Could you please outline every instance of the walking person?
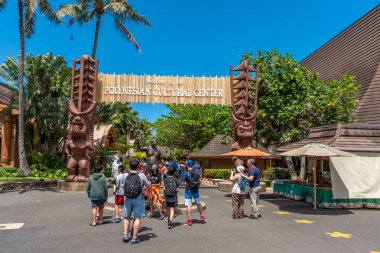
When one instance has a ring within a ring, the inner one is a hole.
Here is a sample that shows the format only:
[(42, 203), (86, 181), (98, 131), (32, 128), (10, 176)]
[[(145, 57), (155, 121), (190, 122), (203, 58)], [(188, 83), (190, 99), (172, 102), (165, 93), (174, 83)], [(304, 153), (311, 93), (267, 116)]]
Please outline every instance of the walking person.
[[(124, 242), (130, 241), (131, 244), (135, 244), (141, 242), (138, 236), (141, 224), (141, 219), (145, 214), (145, 203), (143, 194), (143, 188), (149, 186), (149, 183), (146, 177), (143, 173), (136, 173), (139, 166), (139, 161), (136, 159), (132, 159), (130, 162), (130, 172), (125, 174), (124, 179), (124, 193), (125, 197), (124, 204), (124, 233), (122, 238)], [(128, 235), (128, 231), (131, 217), (133, 212), (134, 217), (132, 238)]]
[(124, 165), (119, 165), (118, 169), (118, 173), (119, 173), (116, 178), (115, 188), (114, 192), (115, 198), (114, 205), (115, 203), (115, 215), (114, 222), (117, 223), (121, 222), (123, 220), (122, 215), (120, 218), (119, 215), (119, 206), (123, 206), (121, 208), (121, 213), (124, 213), (124, 186), (123, 182), (124, 176), (124, 172), (125, 168)]
[[(153, 215), (153, 211), (154, 207), (156, 208), (159, 213), (159, 220), (163, 220), (165, 216), (163, 214), (164, 201), (161, 197), (160, 188), (161, 182), (161, 174), (160, 176), (158, 172), (157, 165), (153, 163), (152, 168), (152, 172), (150, 176), (150, 184), (151, 182), (149, 198), (150, 208), (150, 216), (152, 219)], [(160, 205), (158, 203), (159, 201)]]
[(168, 229), (172, 229), (173, 225), (173, 221), (175, 210), (175, 209), (178, 205), (177, 192), (178, 194), (180, 184), (178, 178), (174, 177), (175, 173), (175, 171), (173, 167), (172, 167), (168, 169), (167, 176), (164, 181), (164, 196), (167, 208), (168, 224), (167, 222), (168, 228)]
[(247, 161), (247, 165), (250, 170), (249, 171), (248, 176), (243, 173), (239, 173), (241, 174), (239, 175), (248, 180), (249, 186), (249, 192), (251, 205), (252, 213), (249, 218), (258, 219), (259, 217), (259, 206), (258, 208), (261, 188), (260, 183), (260, 173), (259, 169), (255, 166), (255, 160), (253, 159), (248, 159)]
[(192, 160), (188, 160), (187, 164), (188, 168), (188, 171), (183, 175), (182, 180), (182, 185), (186, 185), (185, 194), (185, 205), (187, 209), (187, 220), (185, 224), (185, 225), (190, 226), (192, 226), (191, 210), (193, 198), (196, 204), (200, 215), (200, 219), (201, 223), (205, 223), (206, 219), (204, 215), (203, 214), (202, 206), (201, 205), (199, 191), (199, 187), (201, 182), (200, 175), (198, 171), (192, 169), (193, 165), (193, 161)]
[(107, 180), (103, 173), (104, 169), (102, 165), (98, 164), (95, 167), (94, 173), (90, 177), (88, 183), (87, 192), (88, 196), (91, 201), (92, 209), (92, 221), (91, 226), (97, 226), (96, 218), (98, 213), (98, 224), (103, 224), (103, 214), (104, 206), (106, 202), (108, 197), (108, 193)]
[(241, 165), (240, 165), (235, 169), (231, 169), (231, 173), (230, 180), (233, 184), (231, 193), (232, 203), (233, 215), (233, 219), (243, 218), (244, 216), (244, 198), (246, 193), (247, 185), (247, 180), (240, 175), (240, 173), (244, 173), (245, 168)]

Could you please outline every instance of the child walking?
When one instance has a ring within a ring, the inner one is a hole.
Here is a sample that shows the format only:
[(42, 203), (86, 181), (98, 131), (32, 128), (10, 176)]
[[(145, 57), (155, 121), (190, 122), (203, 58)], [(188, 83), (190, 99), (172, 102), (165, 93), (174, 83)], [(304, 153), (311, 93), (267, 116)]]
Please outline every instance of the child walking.
[(104, 170), (103, 166), (98, 163), (95, 167), (94, 173), (90, 177), (88, 183), (87, 192), (88, 196), (91, 201), (92, 209), (92, 221), (91, 226), (97, 226), (96, 217), (99, 213), (98, 224), (103, 224), (103, 213), (104, 205), (106, 202), (108, 197), (107, 182), (106, 178), (103, 174)]
[(179, 190), (180, 183), (179, 183), (178, 179), (174, 177), (175, 175), (175, 170), (173, 167), (169, 167), (168, 171), (167, 172), (167, 176), (164, 180), (164, 195), (167, 207), (168, 215), (168, 229), (172, 229), (173, 225), (172, 223), (173, 221), (175, 209), (178, 205), (177, 197), (177, 193)]
[(121, 204), (121, 211), (123, 214), (124, 210), (124, 185), (123, 181), (124, 173), (125, 168), (124, 165), (119, 165), (118, 168), (118, 174), (116, 178), (115, 189), (114, 187), (115, 203), (115, 215), (114, 222), (116, 223), (120, 223), (118, 222), (123, 221), (123, 218), (119, 217), (119, 207)]

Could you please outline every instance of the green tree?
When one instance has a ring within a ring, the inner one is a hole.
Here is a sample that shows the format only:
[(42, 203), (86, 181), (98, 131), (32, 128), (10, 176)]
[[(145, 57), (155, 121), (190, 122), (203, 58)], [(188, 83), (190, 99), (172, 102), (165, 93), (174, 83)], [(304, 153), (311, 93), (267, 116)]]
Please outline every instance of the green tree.
[[(20, 53), (18, 58), (19, 70), (18, 74), (19, 102), (18, 110), (19, 110), (19, 119), (18, 128), (19, 132), (18, 137), (18, 142), (19, 156), (20, 166), (19, 168), (21, 176), (30, 176), (32, 172), (29, 167), (28, 163), (26, 159), (25, 148), (24, 105), (24, 90), (23, 75), (25, 48), (25, 37), (29, 38), (33, 35), (35, 28), (35, 19), (36, 11), (39, 9), (42, 14), (48, 18), (48, 20), (54, 23), (59, 23), (59, 21), (52, 10), (48, 1), (46, 0), (18, 0), (18, 19), (20, 42)], [(6, 6), (6, 0), (0, 0), (0, 10)]]
[[(71, 73), (71, 69), (66, 66), (66, 62), (61, 55), (53, 57), (51, 53), (34, 57), (31, 53), (25, 57), (24, 68), (24, 77), (26, 85), (25, 96), (26, 103), (25, 106), (25, 118), (26, 122), (34, 122), (35, 129), (32, 133), (26, 131), (27, 142), (31, 150), (39, 152), (43, 150), (53, 157), (57, 154), (58, 148), (62, 143), (67, 135), (68, 119), (69, 115), (68, 111), (68, 100), (70, 91)], [(0, 65), (0, 76), (10, 84), (17, 86), (19, 66), (14, 58), (8, 57), (6, 61)], [(46, 144), (46, 149), (42, 149), (41, 144)]]
[(251, 52), (241, 56), (260, 68), (260, 79), (258, 97), (258, 108), (256, 132), (256, 138), (265, 146), (273, 145), (278, 146), (282, 144), (294, 141), (299, 140), (302, 132), (307, 133), (311, 127), (340, 123), (345, 123), (354, 121), (352, 113), (358, 101), (356, 95), (359, 87), (354, 78), (348, 74), (344, 74), (340, 79), (334, 80), (326, 83), (318, 79), (318, 74), (313, 72), (302, 66), (288, 54), (284, 55), (279, 55), (276, 49), (271, 51), (258, 51), (257, 56), (253, 57)]
[(171, 110), (168, 116), (164, 116), (156, 121), (154, 125), (158, 141), (161, 145), (165, 145), (172, 149), (176, 148), (182, 150), (192, 151), (195, 149), (200, 149), (217, 134), (230, 135), (231, 131), (230, 118), (230, 112), (229, 107), (225, 106), (211, 105), (166, 105)]
[(107, 15), (113, 18), (114, 24), (116, 28), (122, 36), (133, 44), (139, 52), (141, 51), (140, 46), (130, 31), (129, 31), (124, 24), (127, 21), (138, 24), (141, 24), (150, 27), (150, 23), (146, 17), (141, 15), (134, 10), (131, 5), (129, 5), (127, 0), (77, 0), (77, 4), (72, 4), (62, 5), (57, 13), (59, 17), (70, 16), (69, 24), (72, 24), (76, 22), (80, 25), (90, 22), (94, 17), (96, 20), (96, 25), (93, 45), (92, 56), (95, 60), (98, 41), (98, 37), (102, 18)]

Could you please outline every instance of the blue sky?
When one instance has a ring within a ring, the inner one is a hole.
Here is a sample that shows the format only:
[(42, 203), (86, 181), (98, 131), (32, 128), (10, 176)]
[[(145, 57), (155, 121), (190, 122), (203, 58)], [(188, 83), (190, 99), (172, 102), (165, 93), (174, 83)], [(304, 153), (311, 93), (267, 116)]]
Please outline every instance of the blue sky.
[[(97, 57), (100, 61), (99, 70), (104, 73), (150, 74), (165, 75), (226, 76), (229, 72), (229, 64), (236, 65), (239, 61), (239, 54), (249, 51), (278, 49), (280, 53), (288, 53), (301, 60), (379, 4), (379, 0), (329, 0), (310, 1), (306, 0), (294, 0), (290, 1), (280, 0), (265, 1), (251, 0), (197, 0), (189, 1), (167, 0), (147, 0), (143, 1), (129, 0), (130, 4), (140, 13), (146, 15), (152, 24), (151, 29), (131, 24), (126, 24), (142, 47), (142, 54), (138, 53), (133, 46), (122, 38), (115, 29), (110, 19), (104, 18), (101, 25), (97, 53)], [(35, 35), (26, 41), (26, 53), (41, 54), (48, 52), (63, 55), (71, 66), (71, 60), (85, 54), (91, 54), (95, 26), (94, 22), (81, 27), (75, 25), (71, 27), (64, 25), (58, 27), (48, 23), (40, 14), (37, 18)], [(16, 0), (8, 0), (8, 7), (0, 13), (1, 32), (0, 37), (0, 63), (9, 56), (17, 57), (19, 45)], [(164, 105), (132, 104), (141, 117), (154, 121), (162, 114), (169, 113)], [(73, 3), (75, 0), (50, 0), (54, 7), (64, 3)]]

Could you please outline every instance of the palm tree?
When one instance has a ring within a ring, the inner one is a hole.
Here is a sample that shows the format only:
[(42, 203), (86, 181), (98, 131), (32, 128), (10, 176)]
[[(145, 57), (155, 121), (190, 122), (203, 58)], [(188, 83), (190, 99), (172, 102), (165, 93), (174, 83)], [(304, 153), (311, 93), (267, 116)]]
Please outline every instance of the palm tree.
[(76, 22), (80, 25), (90, 22), (94, 18), (96, 18), (96, 26), (92, 54), (92, 58), (95, 59), (97, 47), (99, 31), (102, 18), (105, 14), (111, 16), (114, 20), (114, 25), (124, 38), (131, 42), (140, 53), (141, 51), (140, 46), (130, 31), (124, 26), (124, 22), (129, 21), (138, 24), (142, 24), (149, 28), (151, 27), (150, 23), (146, 17), (139, 14), (129, 5), (127, 0), (77, 0), (77, 4), (69, 4), (60, 6), (59, 10), (56, 14), (61, 18), (67, 16), (71, 16), (68, 24), (72, 24)]
[[(19, 70), (18, 73), (19, 99), (19, 131), (18, 138), (19, 160), (20, 161), (19, 168), (21, 176), (30, 176), (32, 172), (29, 167), (28, 163), (26, 159), (25, 148), (25, 136), (24, 113), (25, 102), (24, 101), (24, 85), (23, 80), (24, 66), (25, 44), (25, 37), (29, 38), (33, 35), (35, 26), (35, 18), (36, 10), (39, 9), (43, 15), (47, 17), (50, 21), (55, 23), (59, 23), (59, 19), (55, 15), (50, 6), (48, 0), (18, 0), (18, 21), (19, 25), (20, 45), (20, 53), (18, 59)], [(6, 0), (0, 0), (0, 9), (4, 8), (6, 4)]]

